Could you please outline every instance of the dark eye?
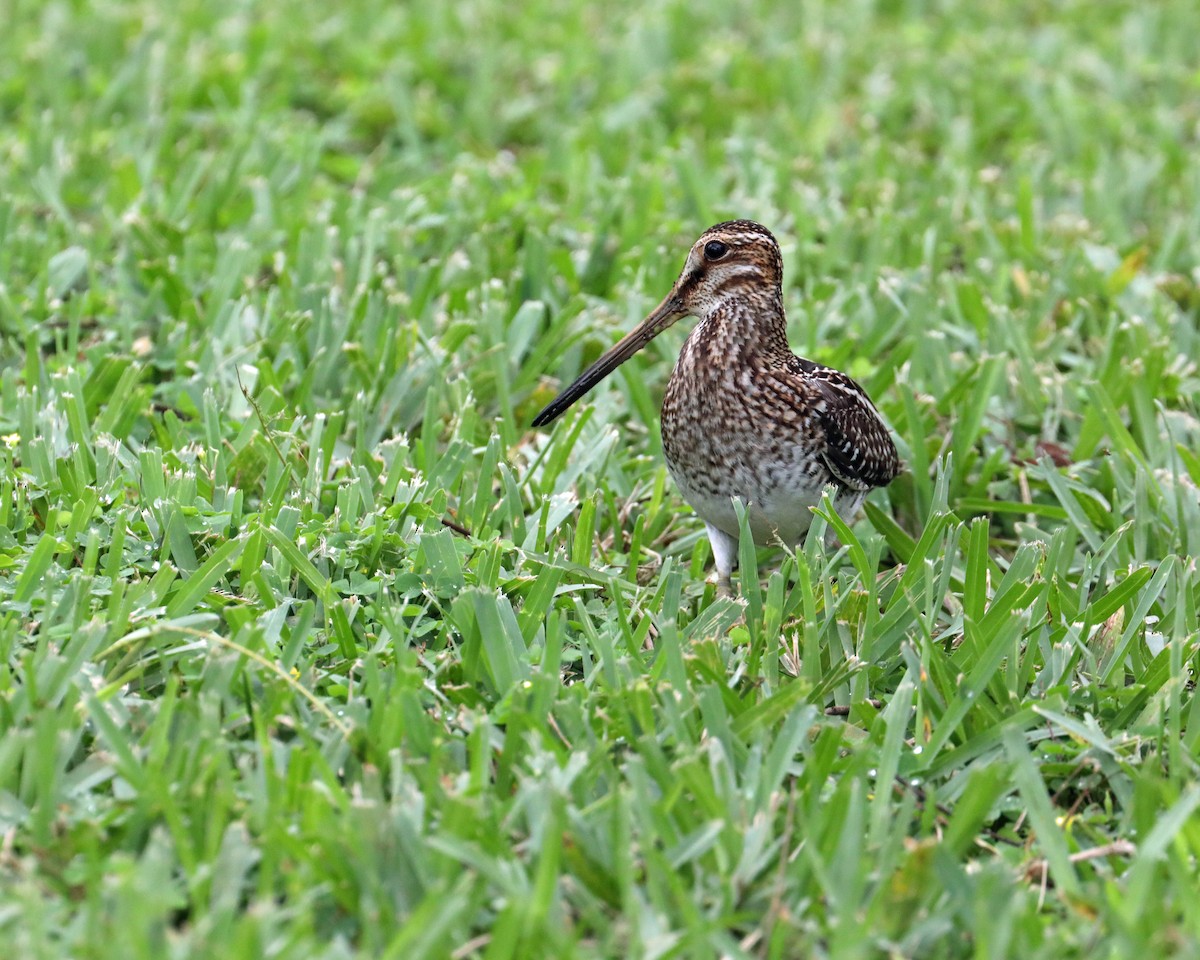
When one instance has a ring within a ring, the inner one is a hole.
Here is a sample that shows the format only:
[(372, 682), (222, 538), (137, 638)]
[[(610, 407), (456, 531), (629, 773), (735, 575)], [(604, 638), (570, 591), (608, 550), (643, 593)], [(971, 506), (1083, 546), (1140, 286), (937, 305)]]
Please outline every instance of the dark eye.
[(728, 245), (721, 241), (717, 240), (712, 240), (704, 245), (704, 253), (706, 260), (713, 261), (719, 260), (727, 254), (729, 249)]

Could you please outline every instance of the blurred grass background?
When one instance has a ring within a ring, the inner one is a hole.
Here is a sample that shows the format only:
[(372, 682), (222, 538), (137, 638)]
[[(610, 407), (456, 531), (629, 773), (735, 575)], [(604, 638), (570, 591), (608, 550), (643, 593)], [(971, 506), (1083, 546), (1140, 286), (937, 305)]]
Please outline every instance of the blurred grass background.
[[(1195, 867), (1200, 848), (1197, 717), (1200, 230), (1200, 10), (1194, 3), (846, 2), (462, 3), (0, 0), (0, 935), (20, 957), (1031, 957), (1189, 955), (1200, 949)], [(705, 538), (661, 466), (656, 408), (684, 331), (672, 329), (549, 433), (527, 429), (541, 405), (662, 297), (699, 230), (732, 215), (760, 219), (782, 240), (793, 346), (860, 379), (893, 427), (910, 472), (874, 499), (839, 551), (750, 552), (741, 574), (744, 604), (714, 600)]]

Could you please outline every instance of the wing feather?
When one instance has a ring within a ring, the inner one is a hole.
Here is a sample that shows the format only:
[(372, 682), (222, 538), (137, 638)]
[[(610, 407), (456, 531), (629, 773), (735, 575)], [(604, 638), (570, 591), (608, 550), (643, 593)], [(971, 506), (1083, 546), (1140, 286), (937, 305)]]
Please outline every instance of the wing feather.
[[(795, 367), (786, 373), (780, 372), (781, 378), (801, 378), (812, 399), (814, 419), (824, 432), (825, 441), (822, 456), (831, 474), (839, 483), (852, 490), (864, 491), (890, 483), (900, 472), (901, 466), (897, 451), (889, 431), (867, 394), (852, 378), (836, 370), (797, 357)], [(790, 384), (791, 390), (797, 390), (801, 384)]]

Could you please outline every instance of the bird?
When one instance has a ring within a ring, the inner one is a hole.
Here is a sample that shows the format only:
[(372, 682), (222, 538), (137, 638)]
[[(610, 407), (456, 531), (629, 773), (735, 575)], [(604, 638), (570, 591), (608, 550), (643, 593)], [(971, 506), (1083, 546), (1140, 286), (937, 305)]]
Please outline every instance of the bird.
[(603, 379), (675, 322), (690, 316), (698, 321), (687, 336), (665, 390), (661, 411), (661, 438), (667, 467), (680, 492), (705, 525), (714, 558), (718, 596), (733, 596), (732, 574), (737, 558), (739, 523), (733, 500), (741, 500), (755, 544), (799, 545), (812, 524), (814, 510), (829, 487), (833, 507), (848, 523), (857, 514), (870, 490), (888, 485), (901, 471), (901, 461), (888, 428), (865, 390), (848, 375), (791, 352), (782, 292), (783, 263), (778, 242), (765, 226), (744, 218), (719, 223), (705, 230), (691, 247), (682, 271), (668, 294), (649, 315), (570, 384), (532, 420), (534, 428), (550, 424)]

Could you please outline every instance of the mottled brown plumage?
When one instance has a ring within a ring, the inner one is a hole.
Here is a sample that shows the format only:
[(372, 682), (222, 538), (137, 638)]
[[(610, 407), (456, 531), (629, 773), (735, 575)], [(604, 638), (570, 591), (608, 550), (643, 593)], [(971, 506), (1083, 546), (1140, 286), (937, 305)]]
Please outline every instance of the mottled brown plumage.
[(846, 374), (793, 355), (788, 344), (781, 289), (782, 261), (776, 240), (767, 229), (752, 221), (738, 220), (713, 225), (696, 241), (671, 292), (648, 318), (587, 370), (533, 420), (536, 427), (552, 421), (617, 366), (678, 319), (690, 315), (700, 320), (688, 336), (666, 389), (662, 410), (662, 439), (668, 467), (684, 497), (706, 523), (723, 592), (728, 592), (737, 550), (738, 524), (732, 500), (743, 501), (755, 542), (798, 544), (812, 523), (812, 508), (831, 484), (835, 509), (848, 520), (856, 514), (870, 489), (888, 484), (899, 472), (900, 462), (889, 432), (863, 389)]

